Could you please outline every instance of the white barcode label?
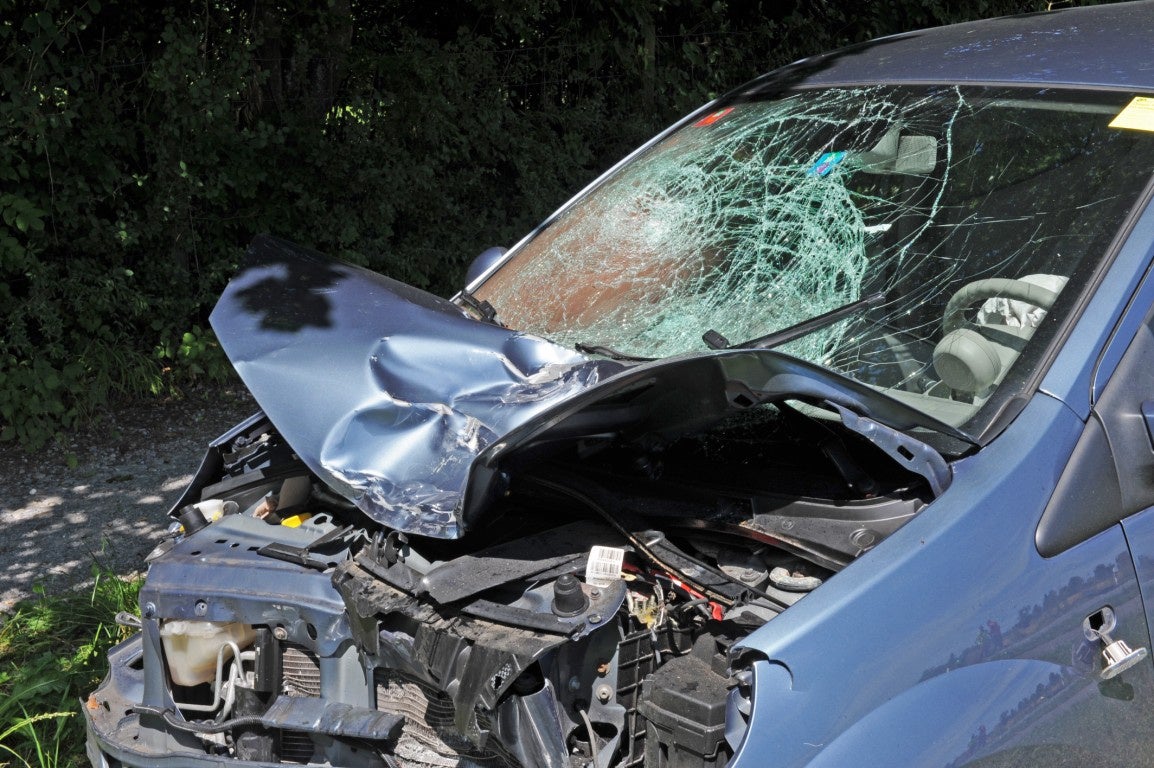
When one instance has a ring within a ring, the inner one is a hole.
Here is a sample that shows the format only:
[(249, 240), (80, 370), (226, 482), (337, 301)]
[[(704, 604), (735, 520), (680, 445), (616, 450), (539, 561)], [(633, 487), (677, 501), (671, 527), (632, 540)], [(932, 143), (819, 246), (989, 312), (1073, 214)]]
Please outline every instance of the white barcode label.
[(621, 578), (621, 570), (625, 553), (624, 549), (596, 545), (591, 548), (585, 572), (585, 580), (587, 584), (599, 587), (607, 587), (615, 580)]

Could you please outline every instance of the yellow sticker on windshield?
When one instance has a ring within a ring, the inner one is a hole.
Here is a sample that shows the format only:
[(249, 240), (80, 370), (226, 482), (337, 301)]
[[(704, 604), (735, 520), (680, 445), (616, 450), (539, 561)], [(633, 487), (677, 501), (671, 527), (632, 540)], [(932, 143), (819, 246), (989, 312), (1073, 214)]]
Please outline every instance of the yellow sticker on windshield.
[(1139, 130), (1154, 132), (1154, 97), (1134, 97), (1127, 106), (1123, 108), (1109, 125), (1109, 127)]

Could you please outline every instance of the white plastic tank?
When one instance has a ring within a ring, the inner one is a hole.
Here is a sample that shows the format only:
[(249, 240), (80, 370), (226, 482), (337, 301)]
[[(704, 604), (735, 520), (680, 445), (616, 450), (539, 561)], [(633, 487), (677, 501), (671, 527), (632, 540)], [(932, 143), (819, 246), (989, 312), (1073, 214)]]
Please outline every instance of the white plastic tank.
[[(170, 676), (175, 685), (192, 686), (212, 681), (215, 677), (217, 656), (221, 648), (231, 642), (242, 650), (254, 642), (255, 632), (252, 626), (236, 622), (219, 622), (172, 620), (164, 623), (160, 629), (160, 633)], [(224, 658), (231, 658), (231, 651), (226, 651)]]

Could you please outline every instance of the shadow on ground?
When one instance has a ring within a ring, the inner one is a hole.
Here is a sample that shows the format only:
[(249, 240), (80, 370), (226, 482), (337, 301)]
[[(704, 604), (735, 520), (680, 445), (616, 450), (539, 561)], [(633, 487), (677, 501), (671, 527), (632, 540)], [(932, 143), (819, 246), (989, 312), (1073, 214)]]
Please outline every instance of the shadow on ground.
[(64, 443), (33, 454), (11, 448), (0, 460), (0, 611), (9, 612), (17, 602), (32, 595), (37, 584), (51, 593), (91, 584), (94, 565), (124, 575), (143, 570), (143, 559), (168, 528), (167, 510), (191, 480), (208, 442), (257, 409), (245, 391), (219, 390), (179, 400), (122, 405), (111, 410), (98, 426), (67, 438)]

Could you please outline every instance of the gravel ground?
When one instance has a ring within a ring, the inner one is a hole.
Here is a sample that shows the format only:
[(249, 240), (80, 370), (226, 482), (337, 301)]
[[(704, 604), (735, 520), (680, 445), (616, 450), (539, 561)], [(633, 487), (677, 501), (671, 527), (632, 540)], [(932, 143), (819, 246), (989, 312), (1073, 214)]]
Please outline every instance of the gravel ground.
[(36, 584), (53, 593), (91, 583), (94, 563), (124, 575), (135, 573), (168, 525), (167, 510), (191, 480), (207, 443), (257, 409), (247, 392), (238, 388), (196, 393), (183, 399), (122, 404), (109, 409), (96, 426), (69, 436), (64, 442), (32, 454), (8, 445), (0, 456), (0, 612), (10, 612), (15, 603), (32, 595)]

